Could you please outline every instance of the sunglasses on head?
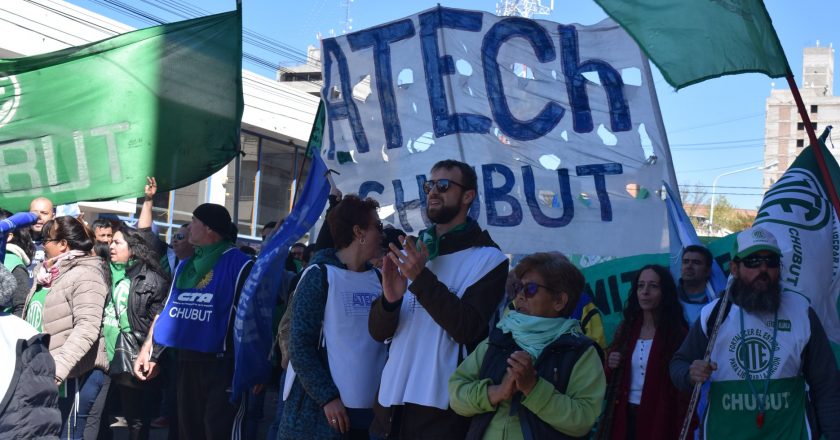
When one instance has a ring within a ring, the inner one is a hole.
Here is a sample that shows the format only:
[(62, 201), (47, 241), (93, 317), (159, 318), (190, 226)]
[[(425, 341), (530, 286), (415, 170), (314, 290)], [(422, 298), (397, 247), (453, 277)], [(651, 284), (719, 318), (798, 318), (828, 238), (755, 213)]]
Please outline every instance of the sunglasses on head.
[(453, 184), (465, 190), (469, 189), (461, 184), (449, 179), (439, 179), (437, 180), (428, 180), (423, 183), (423, 189), (426, 194), (429, 194), (433, 188), (437, 190), (438, 193), (445, 193)]
[(767, 268), (776, 268), (780, 267), (780, 257), (777, 255), (773, 255), (769, 256), (751, 256), (741, 259), (741, 263), (744, 267), (752, 269), (759, 268), (763, 262)]
[(531, 298), (535, 296), (538, 292), (540, 287), (550, 291), (549, 287), (533, 282), (522, 283), (517, 281), (513, 283), (512, 287), (513, 289), (513, 297), (517, 296), (521, 291), (526, 298)]

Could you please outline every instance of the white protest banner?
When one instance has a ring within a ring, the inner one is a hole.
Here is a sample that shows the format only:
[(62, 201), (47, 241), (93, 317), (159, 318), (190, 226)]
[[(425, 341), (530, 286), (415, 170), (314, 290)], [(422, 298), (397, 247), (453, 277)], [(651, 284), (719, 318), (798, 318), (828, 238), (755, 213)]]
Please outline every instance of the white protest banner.
[(667, 215), (660, 195), (662, 180), (677, 188), (647, 60), (633, 40), (614, 22), (607, 20), (593, 26), (565, 25), (516, 17), (498, 17), (488, 13), (438, 7), (413, 16), (343, 36), (322, 40), (324, 83), (322, 95), (326, 105), (327, 119), (322, 155), (328, 167), (341, 173), (334, 178), (341, 191), (378, 199), (385, 220), (413, 235), (429, 225), (422, 186), (433, 164), (442, 159), (456, 159), (472, 165), (479, 176), (479, 195), (470, 212), (507, 253), (528, 253), (539, 250), (559, 250), (569, 253), (620, 256), (668, 252)]

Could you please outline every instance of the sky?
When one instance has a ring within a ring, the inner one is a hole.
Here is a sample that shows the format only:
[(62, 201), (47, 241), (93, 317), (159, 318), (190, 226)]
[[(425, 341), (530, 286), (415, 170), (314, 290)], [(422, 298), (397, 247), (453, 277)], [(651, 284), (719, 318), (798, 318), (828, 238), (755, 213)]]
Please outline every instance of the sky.
[[(666, 83), (654, 65), (653, 73), (664, 124), (666, 129), (678, 182), (682, 187), (695, 186), (711, 194), (714, 179), (721, 174), (763, 165), (763, 149), (765, 101), (772, 88), (787, 89), (785, 78), (772, 79), (760, 74), (745, 74), (714, 79), (676, 91)], [(267, 51), (246, 42), (244, 51), (265, 60), (287, 66), (301, 63), (308, 45), (318, 45), (317, 36), (341, 35), (349, 14), (352, 30), (359, 30), (405, 17), (436, 6), (436, 1), (360, 0), (318, 0), (296, 1), (270, 0), (243, 0), (244, 27), (247, 31), (281, 44), (283, 50)], [(803, 48), (814, 46), (819, 39), (821, 47), (840, 41), (840, 30), (835, 23), (840, 4), (835, 0), (811, 0), (804, 2), (785, 0), (766, 0), (766, 5), (795, 77), (801, 84)], [(154, 24), (115, 10), (114, 4), (126, 4), (166, 21), (176, 21), (200, 12), (212, 13), (235, 9), (236, 0), (68, 0), (72, 3), (136, 27), (144, 27)], [(754, 169), (720, 177), (716, 193), (725, 195), (732, 204), (741, 208), (756, 209), (761, 201), (762, 171)], [(532, 17), (561, 23), (595, 24), (607, 16), (593, 0), (555, 0), (551, 14)], [(439, 3), (443, 6), (495, 12), (497, 4), (492, 0), (462, 0)], [(257, 73), (274, 78), (274, 71), (262, 65), (246, 61), (244, 67)], [(835, 83), (839, 84), (835, 68)]]

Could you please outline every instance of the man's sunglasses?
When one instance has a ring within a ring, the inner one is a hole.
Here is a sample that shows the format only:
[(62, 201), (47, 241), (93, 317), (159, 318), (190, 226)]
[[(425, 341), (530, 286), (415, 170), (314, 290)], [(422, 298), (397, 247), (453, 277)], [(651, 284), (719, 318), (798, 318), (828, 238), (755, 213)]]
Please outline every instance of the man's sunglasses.
[(531, 298), (535, 296), (538, 292), (540, 287), (550, 291), (548, 287), (534, 282), (522, 283), (517, 281), (513, 283), (512, 287), (513, 291), (513, 297), (517, 296), (521, 291), (526, 298)]
[(452, 186), (450, 185), (455, 185), (465, 190), (470, 189), (465, 186), (449, 179), (440, 179), (436, 180), (428, 180), (423, 183), (423, 189), (426, 194), (429, 194), (434, 187), (438, 193), (445, 193)]
[(759, 268), (763, 262), (767, 268), (780, 268), (780, 257), (777, 255), (773, 255), (771, 256), (750, 256), (742, 259), (741, 263), (745, 267), (751, 269)]

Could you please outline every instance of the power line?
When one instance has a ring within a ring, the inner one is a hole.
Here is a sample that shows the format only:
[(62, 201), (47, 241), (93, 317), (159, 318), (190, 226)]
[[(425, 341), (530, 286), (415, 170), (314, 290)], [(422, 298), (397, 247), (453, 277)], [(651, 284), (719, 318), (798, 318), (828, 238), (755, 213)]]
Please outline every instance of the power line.
[(681, 171), (680, 174), (700, 172), (711, 171), (736, 167), (741, 166), (756, 164), (763, 162), (763, 160), (759, 160), (757, 161), (753, 161), (736, 164), (730, 164), (725, 166), (712, 168), (701, 169), (685, 171)]

